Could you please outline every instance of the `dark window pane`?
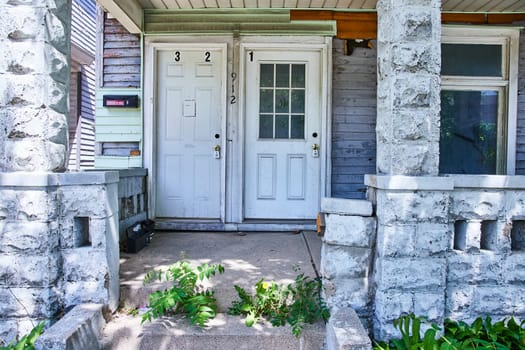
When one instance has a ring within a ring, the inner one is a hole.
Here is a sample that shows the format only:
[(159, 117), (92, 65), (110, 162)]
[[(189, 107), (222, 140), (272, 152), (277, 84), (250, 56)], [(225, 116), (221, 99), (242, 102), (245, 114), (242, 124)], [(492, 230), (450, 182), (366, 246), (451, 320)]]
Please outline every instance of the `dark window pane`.
[(264, 115), (260, 115), (259, 124), (259, 138), (264, 139), (271, 138), (269, 139), (273, 138), (273, 116)]
[(292, 87), (297, 88), (304, 88), (305, 86), (305, 65), (303, 64), (296, 64), (292, 65)]
[(289, 113), (289, 90), (285, 89), (287, 90), (275, 90), (276, 97), (275, 98), (275, 112), (278, 113)]
[(498, 105), (498, 91), (458, 91), (442, 90), (441, 95), (441, 123), (440, 146), (440, 173), (465, 174), (495, 174), (497, 169), (497, 127)]
[(261, 89), (260, 92), (260, 113), (273, 113), (273, 90), (265, 89)]
[(304, 115), (295, 115), (291, 117), (291, 138), (294, 139), (304, 139)]
[(261, 64), (260, 69), (261, 70), (260, 75), (260, 87), (272, 87), (275, 85), (273, 84), (274, 78), (274, 65), (272, 64)]
[(442, 44), (442, 60), (441, 75), (470, 76), (502, 76), (502, 45), (460, 44)]
[(303, 90), (292, 90), (291, 95), (291, 113), (304, 113), (305, 111), (305, 91)]
[(275, 136), (276, 139), (288, 139), (289, 137), (289, 116), (287, 115), (276, 115), (276, 119)]
[(276, 67), (276, 87), (289, 87), (289, 69), (290, 65), (286, 64), (277, 64)]

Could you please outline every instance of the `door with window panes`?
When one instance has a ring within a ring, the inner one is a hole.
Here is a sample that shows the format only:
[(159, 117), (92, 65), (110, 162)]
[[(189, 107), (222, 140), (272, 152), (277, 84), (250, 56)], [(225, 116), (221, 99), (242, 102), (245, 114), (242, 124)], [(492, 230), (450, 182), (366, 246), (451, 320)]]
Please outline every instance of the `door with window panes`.
[[(300, 51), (282, 52), (257, 50), (248, 52), (245, 58), (246, 76), (244, 190), (244, 216), (248, 219), (310, 219), (315, 218), (319, 208), (320, 184), (321, 124), (321, 78), (320, 53), (315, 51)], [(275, 58), (285, 56), (285, 60)]]

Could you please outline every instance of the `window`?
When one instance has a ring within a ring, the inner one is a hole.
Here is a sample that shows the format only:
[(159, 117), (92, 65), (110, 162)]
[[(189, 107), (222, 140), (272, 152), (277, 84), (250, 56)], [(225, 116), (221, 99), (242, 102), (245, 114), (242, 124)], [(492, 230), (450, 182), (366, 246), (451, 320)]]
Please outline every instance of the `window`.
[(518, 55), (517, 48), (519, 31), (513, 29), (501, 28), (473, 28), (444, 27), (441, 50), (442, 60), (440, 151), (440, 173), (459, 174), (514, 174), (515, 164), (517, 79), (517, 67)]
[(259, 114), (259, 139), (305, 139), (305, 64), (260, 64)]

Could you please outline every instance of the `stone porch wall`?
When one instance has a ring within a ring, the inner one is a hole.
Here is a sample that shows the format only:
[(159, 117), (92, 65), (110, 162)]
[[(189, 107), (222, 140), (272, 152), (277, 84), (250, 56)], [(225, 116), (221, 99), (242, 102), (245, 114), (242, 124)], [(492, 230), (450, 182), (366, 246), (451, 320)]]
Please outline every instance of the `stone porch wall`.
[[(470, 321), (479, 316), (491, 315), (495, 320), (510, 316), (525, 319), (525, 176), (458, 176), (440, 177), (366, 176), (370, 202), (338, 199), (324, 199), (322, 209), (326, 214), (326, 230), (324, 238), (321, 264), (327, 302), (332, 310), (350, 306), (355, 309), (364, 325), (373, 333), (376, 339), (386, 339), (398, 335), (392, 324), (393, 320), (404, 314), (412, 313), (425, 317), (441, 326), (445, 318)], [(372, 216), (371, 203), (376, 209), (376, 216)]]
[(91, 302), (105, 304), (111, 310), (115, 310), (118, 304), (119, 290), (118, 201), (118, 172), (88, 172), (83, 173), (0, 173), (0, 314), (0, 339), (9, 342), (19, 335), (28, 333), (37, 321), (52, 320), (70, 307), (80, 303)]

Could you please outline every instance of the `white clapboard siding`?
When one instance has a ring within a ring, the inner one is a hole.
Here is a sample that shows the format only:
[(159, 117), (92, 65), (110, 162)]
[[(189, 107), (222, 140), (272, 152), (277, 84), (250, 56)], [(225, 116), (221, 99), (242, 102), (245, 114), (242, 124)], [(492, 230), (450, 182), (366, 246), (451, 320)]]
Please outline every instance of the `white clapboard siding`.
[(355, 48), (352, 54), (348, 56), (344, 55), (343, 40), (334, 39), (333, 46), (333, 65), (332, 138), (332, 197), (364, 199), (365, 194), (364, 175), (376, 173), (376, 137), (375, 133), (376, 117), (376, 49), (360, 48)]
[(71, 42), (75, 44), (95, 56), (96, 36), (96, 4), (95, 0), (72, 0), (72, 12), (71, 35)]
[[(69, 137), (69, 146), (68, 169), (75, 170), (94, 167), (95, 143), (95, 65), (93, 61), (90, 65), (79, 65), (77, 62), (73, 67), (75, 72), (80, 72), (80, 74), (72, 73), (70, 100)], [(96, 5), (95, 0), (73, 0), (72, 7), (71, 40), (72, 43), (94, 57), (96, 44)]]
[(77, 126), (77, 131), (70, 136), (70, 155), (68, 169), (77, 169), (93, 168), (95, 158), (94, 154), (95, 136), (95, 124), (94, 120), (80, 116)]

